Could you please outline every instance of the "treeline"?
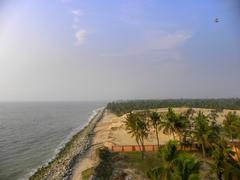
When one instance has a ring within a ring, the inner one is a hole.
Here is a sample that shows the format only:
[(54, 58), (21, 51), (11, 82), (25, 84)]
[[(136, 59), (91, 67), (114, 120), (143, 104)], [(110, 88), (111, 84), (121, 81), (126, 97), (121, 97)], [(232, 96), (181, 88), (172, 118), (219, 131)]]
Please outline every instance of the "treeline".
[(155, 100), (138, 100), (118, 101), (108, 103), (107, 108), (117, 115), (121, 115), (130, 112), (134, 110), (141, 110), (158, 108), (177, 107), (199, 108), (217, 109), (215, 110), (220, 111), (224, 109), (229, 109), (236, 110), (240, 109), (240, 99), (238, 98), (233, 98), (229, 99), (175, 99)]

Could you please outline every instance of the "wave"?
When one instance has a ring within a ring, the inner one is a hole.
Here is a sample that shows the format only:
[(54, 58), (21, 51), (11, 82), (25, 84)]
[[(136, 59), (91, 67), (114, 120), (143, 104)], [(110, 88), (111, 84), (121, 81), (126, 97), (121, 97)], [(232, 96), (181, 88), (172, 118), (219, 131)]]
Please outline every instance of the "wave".
[(71, 131), (69, 135), (64, 138), (62, 142), (57, 146), (53, 153), (52, 157), (44, 161), (37, 167), (33, 169), (30, 169), (27, 174), (23, 177), (18, 179), (19, 180), (26, 180), (35, 173), (36, 173), (39, 168), (46, 166), (52, 161), (53, 161), (61, 150), (61, 149), (65, 147), (66, 143), (68, 143), (72, 138), (72, 137), (86, 127), (89, 123), (98, 113), (100, 111), (106, 107), (104, 106), (105, 107), (100, 107), (96, 109), (94, 109), (89, 117), (87, 122), (83, 125), (76, 128)]

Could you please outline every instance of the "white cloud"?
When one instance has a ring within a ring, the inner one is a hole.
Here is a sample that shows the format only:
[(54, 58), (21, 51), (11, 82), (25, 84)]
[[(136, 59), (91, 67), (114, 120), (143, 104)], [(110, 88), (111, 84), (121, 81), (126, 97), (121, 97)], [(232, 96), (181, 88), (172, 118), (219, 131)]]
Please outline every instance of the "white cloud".
[(77, 40), (76, 44), (79, 45), (85, 44), (84, 43), (87, 35), (87, 31), (83, 29), (79, 30), (75, 33), (75, 36)]
[(173, 49), (183, 44), (192, 37), (192, 34), (184, 31), (178, 31), (171, 33), (164, 31), (160, 31), (156, 32), (151, 32), (147, 37), (146, 43), (148, 47), (148, 48), (158, 50), (156, 49), (164, 50), (169, 49)]
[(80, 18), (83, 14), (81, 10), (79, 9), (74, 9), (76, 10), (72, 10), (71, 13), (73, 16), (73, 22), (72, 27), (74, 31), (76, 40), (76, 45), (80, 45), (84, 44), (87, 34), (87, 31), (81, 28), (80, 23)]
[(78, 10), (72, 10), (71, 12), (74, 16), (78, 16), (78, 17), (84, 14), (82, 12), (80, 9), (76, 9)]

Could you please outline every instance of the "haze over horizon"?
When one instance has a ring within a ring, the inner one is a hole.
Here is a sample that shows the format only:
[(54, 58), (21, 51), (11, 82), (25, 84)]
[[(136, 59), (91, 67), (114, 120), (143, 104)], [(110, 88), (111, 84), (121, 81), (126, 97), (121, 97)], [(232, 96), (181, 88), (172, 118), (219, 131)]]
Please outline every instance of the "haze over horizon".
[[(240, 97), (240, 85), (239, 81), (240, 75), (240, 35), (240, 4), (238, 0), (226, 0), (178, 1), (148, 0), (87, 1), (83, 0), (44, 0), (40, 1), (26, 0), (13, 1), (3, 0), (0, 5), (0, 101), (83, 101), (129, 99), (148, 99), (187, 98), (223, 98)], [(214, 22), (217, 17), (220, 22)]]

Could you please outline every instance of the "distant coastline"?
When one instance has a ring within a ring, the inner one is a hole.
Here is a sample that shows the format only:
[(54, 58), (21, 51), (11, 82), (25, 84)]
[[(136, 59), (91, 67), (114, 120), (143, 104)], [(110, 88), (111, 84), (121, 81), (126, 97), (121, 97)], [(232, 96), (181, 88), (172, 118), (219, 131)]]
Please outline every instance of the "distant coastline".
[(45, 165), (44, 165), (36, 170), (37, 171), (28, 178), (31, 180), (50, 179), (54, 179), (58, 178), (63, 179), (70, 179), (70, 178), (72, 174), (72, 168), (79, 157), (82, 156), (89, 147), (91, 143), (91, 141), (92, 133), (97, 122), (102, 119), (105, 109), (104, 107), (93, 110), (97, 112), (96, 113), (95, 112), (91, 118), (90, 116), (88, 123), (78, 132), (74, 135), (72, 137), (59, 151), (53, 159)]

